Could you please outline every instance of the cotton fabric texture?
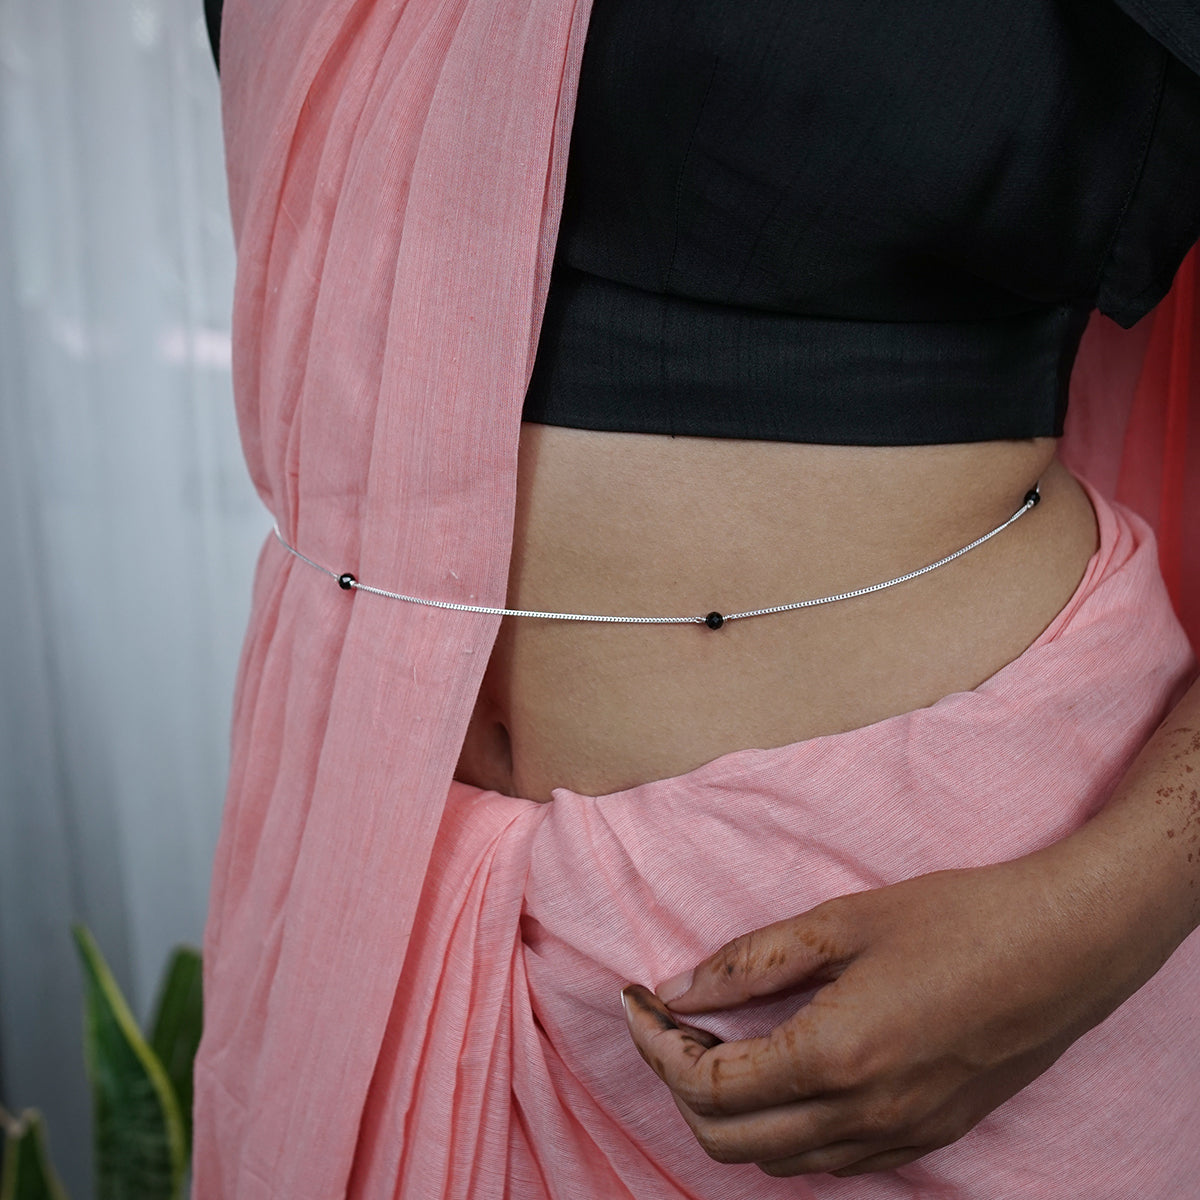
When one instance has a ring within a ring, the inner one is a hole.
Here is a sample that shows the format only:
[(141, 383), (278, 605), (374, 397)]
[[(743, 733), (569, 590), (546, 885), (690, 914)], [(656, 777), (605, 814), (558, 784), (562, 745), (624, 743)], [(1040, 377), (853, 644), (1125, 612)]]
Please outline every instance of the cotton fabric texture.
[[(705, 1156), (627, 1036), (616, 996), (626, 980), (660, 980), (690, 966), (732, 937), (837, 895), (893, 883), (927, 871), (1005, 861), (1062, 838), (1098, 809), (1195, 664), (1171, 612), (1144, 523), (1096, 497), (1102, 543), (1073, 599), (1029, 650), (979, 688), (863, 729), (774, 749), (734, 752), (684, 775), (595, 799), (558, 788), (547, 805), (453, 784), (418, 909), (414, 934), (365, 1109), (350, 1196), (664, 1198), (852, 1197), (856, 1200), (913, 1200), (923, 1196), (1064, 1199), (1063, 1179), (1071, 1178), (1072, 1197), (1187, 1196), (1200, 1169), (1197, 990), (1200, 985), (1200, 940), (1194, 940), (1145, 988), (1038, 1079), (955, 1144), (901, 1170), (857, 1179), (769, 1179), (752, 1166), (718, 1165)], [(764, 1034), (798, 1006), (800, 996), (690, 1020), (727, 1040)]]
[[(1073, 1194), (1185, 1194), (1194, 1174), (1195, 959), (1191, 942), (1135, 999), (957, 1147), (900, 1172), (847, 1185), (828, 1179), (769, 1183), (755, 1171), (709, 1164), (625, 1039), (614, 986), (627, 973), (653, 981), (686, 966), (730, 935), (833, 894), (955, 862), (1002, 858), (1060, 836), (1088, 816), (1193, 667), (1153, 570), (1153, 544), (1142, 524), (1096, 499), (1104, 542), (1077, 597), (1036, 646), (979, 690), (840, 738), (727, 756), (689, 776), (599, 800), (562, 794), (547, 808), (450, 785), (452, 772), (498, 619), (422, 608), (344, 592), (285, 552), (266, 531), (235, 702), (232, 770), (205, 944), (206, 1031), (196, 1066), (195, 1195), (201, 1198), (527, 1196), (998, 1195), (996, 1169), (1015, 1195), (1054, 1196), (1042, 1167), (1075, 1136)], [(315, 559), (424, 596), (501, 605), (511, 544), (517, 438), (555, 237), (587, 0), (232, 0), (221, 45), (231, 201), (239, 259), (235, 317), (235, 393), (250, 474), (287, 540)], [(786, 879), (754, 865), (781, 846), (797, 857)], [(854, 779), (897, 798), (881, 810), (850, 793)], [(1171, 370), (1190, 396), (1188, 365), (1171, 350)], [(731, 1033), (746, 1017), (734, 1013), (715, 1027)], [(686, 871), (657, 862), (687, 851)], [(746, 875), (766, 883), (746, 896)]]

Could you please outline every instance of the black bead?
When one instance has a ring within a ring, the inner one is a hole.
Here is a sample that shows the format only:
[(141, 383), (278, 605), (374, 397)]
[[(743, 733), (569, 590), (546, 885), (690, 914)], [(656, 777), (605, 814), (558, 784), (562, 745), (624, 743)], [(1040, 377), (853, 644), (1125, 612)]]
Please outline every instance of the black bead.
[(1036, 484), (1025, 496), (1023, 502), (1026, 506), (1031, 504), (1035, 506), (1040, 503), (1040, 492), (1039, 488)]
[(718, 611), (711, 611), (705, 618), (705, 623), (709, 629), (718, 629), (722, 627), (725, 622), (725, 618)]
[(350, 590), (356, 582), (355, 578), (352, 574), (347, 572), (339, 576), (337, 580), (339, 586), (345, 590)]

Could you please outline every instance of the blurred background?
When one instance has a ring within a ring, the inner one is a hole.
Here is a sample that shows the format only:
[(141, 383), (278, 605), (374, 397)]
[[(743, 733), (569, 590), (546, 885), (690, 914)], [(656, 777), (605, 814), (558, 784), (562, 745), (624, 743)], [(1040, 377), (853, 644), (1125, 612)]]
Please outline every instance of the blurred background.
[(234, 267), (222, 161), (218, 88), (199, 0), (0, 0), (0, 754), (0, 1102), (11, 1111), (36, 1105), (48, 1116), (52, 1152), (74, 1200), (91, 1196), (89, 1096), (82, 1065), (80, 974), (68, 930), (72, 919), (89, 924), (140, 1020), (146, 1018), (169, 946), (201, 937), (211, 861), (223, 797), (231, 694), (254, 557), (270, 524), (248, 481), (238, 446), (230, 390), (229, 310)]

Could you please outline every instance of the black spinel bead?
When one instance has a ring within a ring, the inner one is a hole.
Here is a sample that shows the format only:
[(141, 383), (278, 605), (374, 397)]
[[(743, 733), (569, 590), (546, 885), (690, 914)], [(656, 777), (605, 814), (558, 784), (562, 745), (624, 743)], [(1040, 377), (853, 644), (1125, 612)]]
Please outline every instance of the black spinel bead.
[(337, 580), (339, 586), (345, 590), (350, 590), (356, 582), (355, 578), (352, 574), (347, 572), (339, 576)]
[(1035, 506), (1040, 503), (1040, 489), (1036, 486), (1026, 494), (1023, 504), (1031, 504)]
[(714, 630), (722, 627), (725, 622), (725, 618), (718, 611), (713, 611), (706, 615), (705, 622), (707, 627)]

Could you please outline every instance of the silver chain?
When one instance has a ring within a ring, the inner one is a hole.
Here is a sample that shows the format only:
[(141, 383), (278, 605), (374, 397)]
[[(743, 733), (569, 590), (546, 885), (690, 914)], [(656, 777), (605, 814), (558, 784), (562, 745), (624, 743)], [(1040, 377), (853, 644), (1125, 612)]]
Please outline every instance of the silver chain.
[(929, 564), (886, 581), (827, 596), (729, 614), (711, 613), (699, 616), (636, 616), (553, 612), (474, 605), (418, 597), (374, 587), (360, 582), (349, 572), (338, 573), (308, 558), (284, 539), (276, 523), (273, 527), (275, 536), (285, 549), (297, 558), (334, 579), (343, 589), (361, 591), (389, 599), (449, 610), (491, 615), (589, 622), (639, 624), (702, 624), (715, 629), (730, 621), (768, 615), (828, 604), (877, 592), (914, 579), (946, 565), (980, 546), (1008, 528), (1040, 502), (1039, 483), (1027, 493), (1022, 504), (1007, 520), (961, 548)]

